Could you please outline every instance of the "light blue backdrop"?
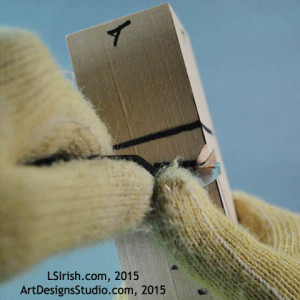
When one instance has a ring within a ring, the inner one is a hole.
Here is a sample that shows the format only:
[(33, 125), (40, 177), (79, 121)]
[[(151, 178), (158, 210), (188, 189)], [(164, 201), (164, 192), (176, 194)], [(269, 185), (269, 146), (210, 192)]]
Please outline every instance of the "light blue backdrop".
[[(299, 156), (300, 60), (300, 2), (281, 0), (274, 1), (242, 0), (214, 1), (216, 0), (174, 1), (169, 1), (191, 37), (196, 57), (231, 185), (233, 189), (241, 189), (260, 196), (272, 203), (299, 211), (299, 175), (300, 161)], [(44, 1), (25, 1), (1, 0), (1, 24), (23, 27), (38, 32), (43, 40), (50, 48), (61, 67), (65, 70), (72, 70), (64, 38), (66, 34), (95, 25), (160, 4), (160, 1), (131, 0), (123, 1), (72, 1), (68, 0)], [(46, 279), (47, 271), (53, 270), (89, 272), (106, 272), (111, 274), (119, 268), (116, 251), (112, 242), (76, 251), (51, 258), (24, 274), (0, 286), (0, 300), (33, 299), (32, 296), (18, 296), (22, 285), (50, 284)], [(83, 296), (63, 297), (63, 299), (87, 299)], [(34, 299), (50, 298), (35, 296)], [(105, 296), (100, 299), (111, 299)]]

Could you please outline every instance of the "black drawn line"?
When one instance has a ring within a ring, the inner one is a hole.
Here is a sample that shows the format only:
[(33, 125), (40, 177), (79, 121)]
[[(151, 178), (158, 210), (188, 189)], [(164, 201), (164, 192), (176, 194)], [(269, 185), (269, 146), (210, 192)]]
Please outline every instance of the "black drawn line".
[(210, 129), (202, 123), (201, 123), (203, 128), (210, 134), (213, 135), (213, 133), (211, 129)]
[(132, 21), (128, 20), (127, 21), (117, 27), (117, 28), (107, 31), (107, 35), (108, 34), (114, 37), (114, 41), (113, 44), (115, 48), (117, 45), (118, 40), (122, 29), (131, 24), (131, 22)]
[(203, 124), (198, 120), (197, 121), (179, 126), (161, 131), (147, 135), (127, 141), (114, 145), (114, 149), (117, 150), (127, 148), (144, 143), (155, 140), (174, 135), (178, 134), (185, 131), (189, 131), (193, 130), (202, 126), (208, 133), (213, 134), (212, 131)]

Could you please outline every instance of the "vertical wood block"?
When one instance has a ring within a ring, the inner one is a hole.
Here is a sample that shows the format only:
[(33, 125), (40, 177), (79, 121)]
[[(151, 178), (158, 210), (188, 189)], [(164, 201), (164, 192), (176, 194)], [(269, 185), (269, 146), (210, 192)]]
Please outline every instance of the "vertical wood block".
[[(216, 181), (206, 186), (212, 200), (224, 209), (226, 215), (236, 221), (235, 211), (225, 170), (212, 122), (201, 83), (189, 38), (187, 33), (169, 4), (164, 4), (159, 6), (68, 35), (67, 42), (78, 87), (93, 104), (102, 120), (106, 123), (113, 138), (117, 154), (138, 154), (152, 163), (172, 162), (175, 158), (185, 161), (195, 161), (205, 144), (211, 150), (215, 150), (217, 160), (221, 165), (221, 173)], [(128, 271), (138, 270), (142, 276), (139, 282), (127, 281), (126, 284), (135, 288), (141, 296), (141, 285), (166, 285), (166, 294), (133, 297), (137, 299), (176, 299), (180, 300), (197, 299), (210, 296), (200, 296), (196, 285), (178, 270), (171, 270), (174, 264), (146, 233), (124, 235), (116, 241), (122, 268)]]

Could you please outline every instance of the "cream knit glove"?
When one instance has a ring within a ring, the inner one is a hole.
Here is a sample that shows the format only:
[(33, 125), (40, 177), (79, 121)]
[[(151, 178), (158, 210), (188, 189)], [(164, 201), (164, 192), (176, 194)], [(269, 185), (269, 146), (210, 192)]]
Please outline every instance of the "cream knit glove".
[(155, 190), (155, 197), (152, 221), (156, 237), (160, 240), (162, 245), (178, 262), (179, 266), (214, 296), (218, 299), (274, 299), (278, 300), (287, 299), (300, 299), (300, 216), (267, 204), (260, 200), (242, 193), (234, 193), (234, 200), (239, 220), (243, 227), (231, 221), (213, 205), (204, 189), (200, 187), (194, 177), (185, 170), (179, 169), (176, 165), (166, 170), (158, 179)]
[[(0, 33), (0, 280), (5, 279), (51, 254), (77, 246), (84, 246), (113, 236), (123, 231), (139, 226), (149, 208), (153, 187), (153, 178), (147, 171), (133, 163), (106, 159), (85, 160), (88, 156), (112, 154), (111, 140), (106, 128), (96, 115), (90, 104), (64, 78), (53, 62), (47, 50), (34, 35), (24, 31), (6, 28), (1, 28)], [(51, 165), (37, 166), (34, 162), (55, 160)], [(68, 162), (55, 162), (57, 157), (69, 158)]]

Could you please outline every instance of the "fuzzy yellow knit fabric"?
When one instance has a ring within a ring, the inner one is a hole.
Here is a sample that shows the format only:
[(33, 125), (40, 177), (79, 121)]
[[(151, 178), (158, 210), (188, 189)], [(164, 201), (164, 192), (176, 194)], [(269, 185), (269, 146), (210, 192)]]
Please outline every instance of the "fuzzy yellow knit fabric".
[(295, 257), (296, 259), (300, 259), (300, 214), (295, 214), (290, 212), (268, 204), (259, 199), (250, 196), (244, 193), (235, 193), (234, 195), (235, 205), (239, 218), (240, 223), (244, 225), (260, 241), (285, 255), (289, 255)]
[(200, 187), (194, 177), (184, 170), (179, 168), (175, 165), (163, 173), (157, 180), (154, 205), (154, 212), (152, 221), (155, 235), (160, 240), (162, 245), (178, 262), (183, 269), (202, 286), (218, 299), (300, 299), (300, 263), (299, 259), (300, 231), (300, 216), (267, 204), (260, 200), (242, 193), (235, 193), (234, 198), (240, 222), (246, 227), (240, 226), (232, 222), (212, 204), (205, 190)]
[[(50, 255), (77, 246), (84, 246), (113, 236), (123, 231), (139, 226), (149, 208), (153, 187), (153, 177), (134, 163), (104, 159), (85, 160), (84, 158), (93, 155), (106, 155), (112, 153), (111, 140), (106, 128), (96, 115), (90, 104), (83, 98), (63, 76), (54, 63), (47, 50), (35, 36), (23, 30), (0, 28), (0, 280), (3, 280)], [(50, 166), (36, 166), (27, 164), (56, 154), (62, 154), (78, 159), (65, 162), (54, 163)]]
[(45, 46), (33, 35), (25, 31), (2, 28), (0, 32), (0, 99), (1, 117), (0, 121), (1, 139), (1, 158), (10, 163), (18, 163), (29, 162), (35, 159), (61, 152), (69, 153), (85, 157), (94, 154), (109, 154), (112, 150), (110, 137), (104, 124), (99, 120), (94, 111), (87, 101), (75, 91), (70, 83), (66, 81), (54, 63)]

